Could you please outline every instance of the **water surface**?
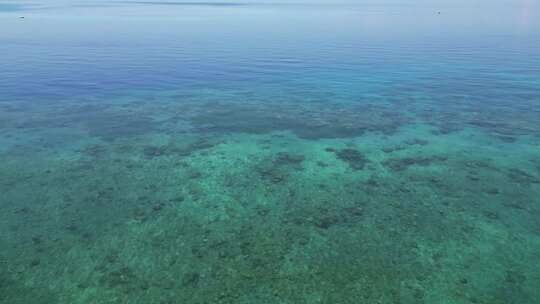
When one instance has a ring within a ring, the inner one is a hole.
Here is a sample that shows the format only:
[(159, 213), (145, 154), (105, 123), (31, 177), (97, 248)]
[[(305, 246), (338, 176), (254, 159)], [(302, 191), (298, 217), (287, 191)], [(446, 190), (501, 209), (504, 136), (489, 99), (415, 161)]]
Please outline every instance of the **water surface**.
[(401, 4), (397, 2), (333, 3), (210, 2), (94, 1), (34, 1), (0, 2), (0, 303), (502, 303), (536, 303), (540, 295), (540, 49), (540, 9), (534, 1)]

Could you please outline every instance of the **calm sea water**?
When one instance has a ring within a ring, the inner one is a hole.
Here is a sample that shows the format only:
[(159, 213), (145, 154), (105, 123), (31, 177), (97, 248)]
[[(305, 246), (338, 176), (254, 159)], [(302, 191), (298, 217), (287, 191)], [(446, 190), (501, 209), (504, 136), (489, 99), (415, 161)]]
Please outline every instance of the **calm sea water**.
[(538, 303), (540, 282), (540, 6), (537, 1), (418, 2), (288, 3), (257, 2), (63, 1), (0, 1), (0, 264), (0, 303)]

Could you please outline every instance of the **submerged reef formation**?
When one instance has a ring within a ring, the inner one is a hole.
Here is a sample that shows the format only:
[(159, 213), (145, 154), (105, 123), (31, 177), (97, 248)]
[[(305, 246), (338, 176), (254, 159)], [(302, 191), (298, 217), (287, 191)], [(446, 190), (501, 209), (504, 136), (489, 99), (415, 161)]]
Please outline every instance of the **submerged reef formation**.
[(191, 142), (187, 143), (179, 143), (177, 146), (173, 143), (168, 143), (167, 145), (163, 145), (157, 146), (153, 145), (143, 146), (142, 152), (146, 158), (150, 159), (156, 157), (166, 156), (175, 157), (173, 156), (183, 157), (191, 155), (193, 153), (197, 152), (211, 148), (220, 143), (219, 141), (214, 140), (211, 138), (201, 138)]
[(369, 161), (360, 151), (354, 149), (348, 148), (337, 150), (331, 148), (327, 148), (326, 151), (335, 153), (337, 158), (345, 162), (354, 170), (362, 170)]
[(443, 162), (447, 160), (447, 157), (443, 156), (432, 156), (426, 157), (420, 155), (420, 156), (416, 157), (394, 158), (388, 159), (383, 162), (385, 166), (394, 171), (401, 171), (406, 169), (412, 166), (428, 166), (435, 162)]
[(421, 303), (536, 303), (539, 295), (540, 205), (540, 161), (536, 114), (509, 109), (491, 123), (495, 110), (472, 105), (439, 105), (431, 98), (373, 104), (363, 100), (348, 103), (251, 100), (231, 93), (235, 98), (203, 101), (193, 99), (201, 94), (170, 94), (160, 99), (102, 101), (100, 106), (86, 102), (12, 107), (0, 112), (1, 141), (0, 202), (1, 255), (0, 260), (0, 303), (104, 303), (113, 299), (118, 303), (348, 303), (356, 302), (392, 304)]
[(206, 110), (194, 116), (191, 120), (197, 131), (217, 133), (230, 132), (238, 132), (259, 134), (276, 131), (289, 130), (301, 138), (310, 139), (333, 138), (346, 138), (358, 136), (370, 131), (391, 134), (408, 121), (407, 117), (395, 113), (385, 107), (373, 105), (357, 105), (343, 104), (338, 107), (334, 105), (320, 104), (311, 107), (298, 104), (267, 104), (262, 106), (258, 104), (242, 104), (234, 105), (222, 103), (205, 104)]
[(295, 171), (302, 171), (303, 169), (302, 162), (304, 161), (305, 157), (301, 155), (297, 155), (291, 154), (284, 152), (279, 152), (276, 156), (270, 159), (266, 159), (255, 166), (255, 171), (258, 172), (263, 179), (269, 181), (274, 184), (278, 184), (282, 182), (291, 175)]

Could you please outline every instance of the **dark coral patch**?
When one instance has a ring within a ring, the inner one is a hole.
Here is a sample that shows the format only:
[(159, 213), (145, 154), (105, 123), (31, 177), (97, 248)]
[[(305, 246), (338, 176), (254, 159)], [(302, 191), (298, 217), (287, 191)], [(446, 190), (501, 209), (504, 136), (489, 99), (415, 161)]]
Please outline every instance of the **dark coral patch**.
[(146, 158), (151, 159), (156, 157), (167, 156), (188, 156), (194, 153), (204, 150), (209, 149), (221, 143), (210, 139), (200, 139), (196, 141), (184, 146), (177, 146), (173, 144), (158, 146), (151, 145), (143, 147), (142, 152)]
[(275, 158), (267, 160), (256, 166), (256, 170), (260, 175), (264, 179), (269, 181), (274, 184), (278, 184), (282, 182), (292, 174), (291, 169), (299, 171), (303, 170), (302, 162), (304, 161), (305, 157), (301, 155), (295, 155), (283, 152), (279, 152)]
[(137, 275), (131, 268), (127, 267), (121, 267), (121, 268), (111, 271), (105, 274), (100, 278), (99, 283), (110, 288), (117, 288), (122, 289), (128, 292), (138, 289), (145, 290), (149, 287), (148, 283)]
[(118, 138), (136, 136), (147, 134), (157, 130), (159, 125), (158, 123), (154, 122), (151, 118), (143, 117), (134, 118), (121, 116), (122, 117), (117, 117), (93, 120), (86, 123), (90, 135), (99, 137), (107, 141), (111, 141)]
[(201, 277), (199, 273), (195, 272), (190, 272), (186, 274), (185, 274), (182, 279), (182, 285), (187, 287), (188, 286), (194, 288), (199, 284), (200, 278)]
[(457, 132), (463, 130), (463, 127), (459, 126), (456, 124), (440, 124), (436, 122), (431, 123), (437, 127), (437, 129), (431, 132), (432, 134), (439, 135), (446, 135)]
[(86, 156), (88, 156), (94, 158), (100, 158), (104, 156), (107, 152), (107, 148), (103, 145), (95, 144), (86, 147), (78, 151), (80, 153)]
[(412, 146), (416, 145), (423, 146), (427, 145), (429, 142), (426, 140), (415, 138), (414, 139), (408, 140), (403, 143), (405, 144), (400, 144), (396, 146), (382, 148), (382, 151), (386, 153), (391, 153), (397, 151), (405, 150), (407, 147), (405, 146)]
[(508, 135), (495, 135), (495, 137), (502, 141), (506, 143), (513, 143), (517, 141), (517, 137)]
[(522, 170), (518, 169), (510, 169), (507, 174), (508, 178), (512, 180), (512, 182), (525, 185), (536, 184), (540, 184), (540, 179), (539, 179), (532, 175)]
[(391, 153), (397, 151), (403, 150), (406, 149), (402, 146), (396, 146), (392, 147), (386, 147), (381, 150), (385, 153)]
[(147, 146), (143, 148), (143, 153), (146, 158), (152, 158), (161, 156), (167, 154), (168, 150), (166, 146)]
[(279, 152), (281, 153), (278, 153), (276, 158), (273, 163), (277, 166), (286, 165), (284, 166), (289, 166), (293, 167), (297, 169), (302, 169), (302, 162), (304, 161), (305, 157), (302, 155), (295, 155), (283, 152)]
[(329, 166), (327, 163), (320, 161), (318, 161), (316, 162), (317, 166), (318, 166), (322, 168), (325, 168)]
[(429, 157), (415, 157), (397, 158), (389, 159), (383, 162), (384, 165), (393, 171), (402, 171), (407, 169), (408, 167), (416, 165), (417, 166), (428, 166), (435, 162), (442, 161), (446, 161), (447, 159), (446, 157), (438, 156), (431, 156)]
[(410, 140), (405, 141), (405, 144), (410, 145), (417, 145), (424, 146), (428, 144), (429, 142), (426, 140), (415, 138)]
[(286, 216), (283, 223), (299, 226), (308, 226), (312, 225), (320, 229), (325, 230), (329, 229), (335, 226), (344, 226), (353, 225), (359, 221), (364, 214), (364, 210), (361, 206), (352, 205), (352, 206), (341, 208), (328, 208), (320, 206), (313, 208), (305, 208), (292, 212)]
[(292, 132), (301, 138), (308, 139), (335, 138), (348, 138), (360, 136), (366, 132), (380, 132), (384, 134), (393, 134), (401, 126), (407, 122), (406, 118), (383, 107), (371, 105), (337, 105), (322, 104), (310, 109), (299, 107), (295, 104), (247, 105), (234, 104), (207, 104), (205, 109), (190, 119), (195, 131), (200, 132), (223, 133), (249, 133), (260, 134), (287, 130)]
[(336, 157), (342, 161), (346, 162), (353, 170), (362, 170), (369, 161), (361, 152), (355, 149), (347, 148), (335, 151)]

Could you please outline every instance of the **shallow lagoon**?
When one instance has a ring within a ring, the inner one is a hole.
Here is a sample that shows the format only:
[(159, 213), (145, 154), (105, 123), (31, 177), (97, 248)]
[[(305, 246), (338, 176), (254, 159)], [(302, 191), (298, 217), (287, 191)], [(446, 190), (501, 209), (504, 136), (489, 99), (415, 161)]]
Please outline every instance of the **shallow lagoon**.
[(535, 303), (540, 296), (540, 57), (538, 6), (528, 1), (487, 6), (480, 5), (310, 4), (228, 3), (74, 2), (0, 4), (0, 194), (0, 303), (513, 303)]

